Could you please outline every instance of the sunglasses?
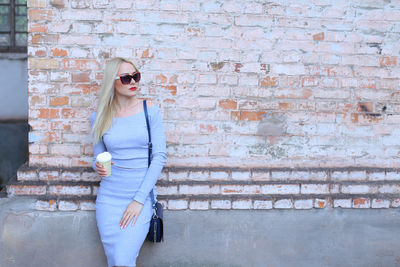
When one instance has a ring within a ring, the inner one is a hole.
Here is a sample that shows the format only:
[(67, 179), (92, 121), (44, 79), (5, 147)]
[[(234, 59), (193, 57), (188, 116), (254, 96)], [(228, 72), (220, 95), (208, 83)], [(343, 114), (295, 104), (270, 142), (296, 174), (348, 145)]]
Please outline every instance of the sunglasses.
[(116, 77), (115, 80), (116, 80), (120, 79), (122, 84), (127, 85), (125, 84), (130, 84), (132, 79), (136, 82), (139, 82), (141, 78), (141, 76), (140, 72), (136, 72), (131, 75), (125, 75)]

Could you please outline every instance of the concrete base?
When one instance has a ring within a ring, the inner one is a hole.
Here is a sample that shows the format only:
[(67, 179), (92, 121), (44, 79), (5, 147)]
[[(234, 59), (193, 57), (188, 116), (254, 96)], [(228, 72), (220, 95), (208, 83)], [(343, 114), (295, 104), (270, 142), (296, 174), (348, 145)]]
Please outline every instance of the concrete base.
[[(287, 210), (247, 210), (165, 211), (165, 242), (156, 244), (145, 242), (138, 259), (138, 266), (281, 266), (400, 266), (400, 209), (337, 209)], [(86, 267), (90, 266), (99, 267), (106, 266), (106, 260), (97, 230), (94, 211), (60, 212), (45, 212), (33, 210), (33, 198), (0, 198), (0, 267), (19, 266)]]

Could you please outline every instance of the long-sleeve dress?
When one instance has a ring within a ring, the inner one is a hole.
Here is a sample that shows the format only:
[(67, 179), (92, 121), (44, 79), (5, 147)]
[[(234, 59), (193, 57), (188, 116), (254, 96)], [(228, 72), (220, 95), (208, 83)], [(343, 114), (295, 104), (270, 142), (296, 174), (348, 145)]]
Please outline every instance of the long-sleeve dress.
[[(102, 140), (94, 145), (93, 169), (97, 170), (95, 164), (97, 155), (105, 151), (111, 153), (113, 162), (111, 176), (102, 178), (97, 194), (96, 203), (96, 216), (97, 224), (109, 266), (136, 266), (136, 259), (148, 232), (149, 224), (152, 214), (152, 203), (149, 192), (153, 189), (166, 161), (166, 140), (163, 128), (161, 112), (157, 105), (148, 107), (149, 120), (153, 147), (150, 167), (148, 167), (148, 135), (144, 111), (130, 116), (113, 118), (112, 126), (104, 135)], [(130, 225), (122, 230), (119, 224), (125, 210), (132, 200), (136, 200), (144, 205), (140, 214), (134, 226)], [(93, 112), (91, 119), (92, 127), (97, 112)], [(154, 189), (155, 198), (158, 194)]]

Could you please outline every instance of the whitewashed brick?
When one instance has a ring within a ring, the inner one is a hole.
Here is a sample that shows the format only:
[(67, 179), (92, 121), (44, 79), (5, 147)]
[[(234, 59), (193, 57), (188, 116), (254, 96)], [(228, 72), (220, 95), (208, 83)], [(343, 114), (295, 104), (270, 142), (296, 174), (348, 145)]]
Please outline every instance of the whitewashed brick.
[(387, 172), (386, 175), (386, 180), (400, 180), (400, 173), (398, 172)]
[(389, 193), (393, 194), (400, 193), (400, 185), (380, 185), (378, 189), (379, 193)]
[(285, 171), (272, 171), (271, 174), (272, 179), (275, 180), (286, 180), (290, 178), (291, 176), (291, 172)]
[(170, 195), (177, 194), (178, 192), (178, 186), (157, 186), (157, 191), (159, 195)]
[(17, 178), (19, 181), (28, 180), (38, 180), (38, 178), (39, 178), (37, 173), (36, 170), (25, 170), (21, 171), (17, 171)]
[(209, 194), (210, 192), (210, 186), (206, 185), (180, 185), (179, 188), (179, 193), (182, 194), (195, 194), (193, 195), (202, 194)]
[(186, 200), (176, 200), (170, 199), (172, 200), (168, 200), (168, 209), (173, 210), (178, 210), (187, 209), (188, 207), (188, 201)]
[(188, 178), (188, 174), (185, 170), (184, 172), (169, 172), (169, 179), (170, 181), (174, 181), (187, 180)]
[(191, 200), (189, 204), (189, 208), (195, 210), (207, 210), (209, 206), (208, 201), (199, 201), (201, 200), (197, 201)]
[(252, 207), (252, 201), (247, 199), (241, 199), (237, 200), (233, 200), (232, 203), (232, 209), (251, 209)]
[(211, 208), (214, 209), (231, 209), (232, 205), (231, 200), (211, 200)]
[(371, 208), (389, 208), (390, 206), (390, 202), (391, 204), (390, 200), (377, 199), (373, 199), (372, 201)]
[(263, 185), (261, 188), (261, 193), (264, 194), (298, 194), (300, 191), (300, 186), (297, 184), (291, 185), (283, 184), (279, 184), (277, 185)]
[(327, 184), (302, 184), (301, 187), (301, 194), (328, 194), (329, 192), (329, 185)]
[(391, 203), (391, 207), (395, 208), (399, 208), (400, 206), (400, 198), (397, 198), (393, 199)]
[(207, 180), (209, 177), (209, 172), (207, 171), (193, 171), (189, 173), (189, 178), (190, 180), (201, 181)]
[(332, 194), (336, 194), (340, 193), (340, 184), (331, 184), (330, 187), (330, 193)]
[(235, 180), (250, 180), (251, 175), (250, 172), (246, 171), (248, 172), (233, 171), (232, 174), (232, 179)]
[(49, 211), (53, 211), (57, 210), (57, 205), (56, 200), (49, 200), (51, 201), (43, 200), (37, 200), (35, 203), (35, 208), (36, 210)]
[(224, 171), (211, 171), (210, 174), (210, 179), (215, 180), (228, 180), (229, 176), (229, 173)]
[(352, 206), (352, 200), (350, 199), (334, 199), (333, 203), (335, 208), (337, 207), (346, 208), (351, 208)]
[(261, 172), (253, 171), (252, 174), (252, 180), (264, 180), (266, 181), (271, 179), (270, 173), (268, 172)]
[(88, 210), (92, 211), (96, 209), (95, 206), (95, 202), (93, 201), (80, 201), (80, 205), (79, 206), (81, 210)]
[(293, 203), (291, 199), (279, 199), (281, 200), (276, 200), (274, 204), (274, 208), (277, 209), (289, 209), (293, 208)]
[(77, 181), (81, 180), (81, 173), (79, 172), (73, 172), (67, 171), (63, 171), (61, 175), (61, 179), (64, 180)]
[(368, 185), (342, 185), (341, 189), (342, 193), (356, 194), (369, 193), (374, 193), (376, 192), (376, 188), (372, 186)]
[(273, 205), (271, 200), (255, 200), (253, 206), (254, 209), (272, 209), (272, 207)]
[(61, 211), (74, 211), (78, 210), (79, 206), (78, 205), (75, 201), (68, 201), (60, 200), (58, 204), (58, 209)]
[(294, 208), (297, 209), (312, 209), (313, 207), (313, 199), (298, 199), (300, 200), (295, 200), (294, 203)]
[(380, 181), (385, 180), (386, 176), (385, 178), (385, 173), (383, 172), (374, 172), (372, 173), (368, 173), (368, 180), (373, 181)]

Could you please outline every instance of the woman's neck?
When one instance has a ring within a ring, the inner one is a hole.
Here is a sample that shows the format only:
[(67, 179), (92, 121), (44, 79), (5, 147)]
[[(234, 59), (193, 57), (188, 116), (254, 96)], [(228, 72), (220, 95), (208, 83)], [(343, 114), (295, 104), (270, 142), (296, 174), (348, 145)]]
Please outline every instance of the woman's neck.
[(125, 112), (130, 110), (138, 104), (141, 101), (133, 97), (124, 97), (120, 96), (116, 98), (116, 102), (117, 112)]

